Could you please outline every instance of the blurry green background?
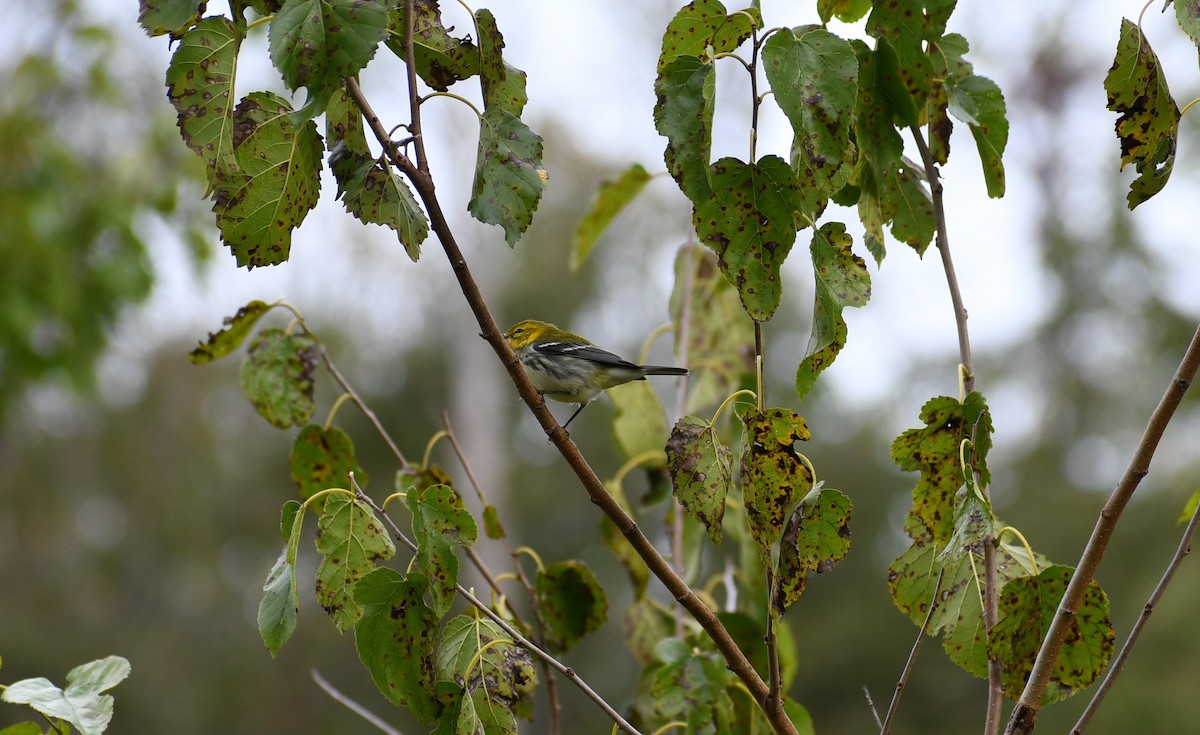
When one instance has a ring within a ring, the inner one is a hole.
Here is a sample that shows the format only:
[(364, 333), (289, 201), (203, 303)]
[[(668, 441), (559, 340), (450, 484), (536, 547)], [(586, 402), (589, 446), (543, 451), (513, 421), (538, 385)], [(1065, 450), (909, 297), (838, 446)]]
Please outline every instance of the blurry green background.
[[(137, 29), (135, 2), (59, 1), (5, 8), (0, 81), (0, 683), (44, 675), (60, 683), (71, 666), (112, 653), (130, 658), (134, 672), (116, 691), (115, 733), (373, 732), (310, 682), (310, 668), (408, 732), (420, 731), (377, 695), (347, 636), (338, 636), (305, 588), (298, 632), (273, 661), (260, 642), (254, 620), (263, 579), (279, 551), (278, 507), (295, 492), (286, 472), (291, 433), (274, 430), (256, 416), (237, 386), (239, 355), (200, 369), (185, 360), (191, 346), (247, 300), (285, 297), (300, 309), (410, 458), (418, 459), (446, 410), (515, 544), (534, 545), (547, 561), (577, 556), (592, 565), (610, 592), (610, 623), (565, 658), (617, 707), (630, 703), (634, 665), (619, 640), (626, 579), (598, 538), (598, 516), (518, 400), (460, 299), (435, 241), (414, 265), (386, 233), (341, 216), (331, 185), (294, 244), (292, 263), (266, 271), (240, 272), (215, 238), (194, 159), (179, 142), (162, 83), (170, 50)], [(1121, 10), (1113, 1), (1079, 7), (1057, 0), (1000, 20), (986, 3), (963, 2), (950, 26), (970, 38), (976, 70), (1000, 82), (1012, 122), (1007, 199), (986, 201), (972, 144), (960, 130), (946, 175), (953, 242), (971, 318), (980, 384), (995, 413), (994, 496), (999, 514), (1053, 560), (1073, 564), (1200, 315), (1192, 141), (1198, 132), (1186, 119), (1175, 177), (1162, 196), (1129, 215), (1101, 83), (1114, 50)], [(503, 325), (527, 316), (554, 320), (630, 356), (665, 318), (673, 252), (685, 241), (688, 212), (667, 178), (656, 181), (616, 225), (578, 275), (568, 275), (566, 241), (599, 182), (636, 160), (659, 169), (662, 147), (649, 118), (653, 58), (672, 3), (615, 2), (599, 16), (512, 0), (493, 3), (514, 64), (530, 72), (531, 125), (545, 137), (551, 184), (528, 235), (510, 252), (497, 232), (461, 217), (454, 224), (485, 294)], [(825, 480), (854, 498), (854, 547), (834, 573), (817, 578), (789, 615), (800, 669), (791, 693), (810, 708), (820, 734), (869, 732), (873, 727), (862, 689), (884, 710), (916, 630), (889, 602), (885, 566), (906, 546), (899, 529), (915, 477), (900, 474), (887, 458), (891, 440), (933, 395), (955, 393), (956, 348), (940, 265), (892, 243), (869, 307), (849, 315), (849, 348), (802, 407), (815, 436), (807, 453)], [(1193, 621), (1200, 574), (1191, 560), (1181, 570), (1090, 733), (1187, 732), (1200, 720), (1200, 636)], [(1200, 483), (1200, 412), (1189, 395), (1118, 532), (1099, 574), (1122, 641), (1178, 541), (1180, 509)], [(964, 675), (929, 641), (908, 687), (895, 732), (956, 733), (978, 728), (985, 704), (983, 682)], [(812, 278), (796, 257), (779, 317), (768, 328), (772, 404), (792, 406), (790, 380), (807, 340)], [(428, 106), (440, 192), (463, 215), (475, 144), (469, 118), (446, 102)], [(1148, 32), (1177, 90), (1196, 90), (1195, 50), (1166, 17), (1148, 15)], [(603, 478), (620, 466), (609, 430), (612, 404), (600, 401), (573, 425), (574, 436)], [(347, 406), (337, 420), (354, 437), (377, 498), (388, 492), (395, 465), (360, 416)], [(240, 89), (279, 87), (259, 34), (243, 54)], [(571, 686), (561, 685), (570, 732), (607, 732), (610, 725)], [(392, 66), (382, 63), (363, 80), (392, 122), (402, 120)], [(717, 124), (730, 151), (744, 147), (744, 125), (732, 91)], [(1045, 712), (1038, 731), (1064, 732), (1086, 702), (1087, 693)], [(565, 56), (582, 24), (615, 52), (599, 60)], [(764, 3), (764, 17), (812, 22), (777, 3)], [(461, 481), (462, 471), (443, 443), (433, 457)], [(29, 710), (3, 704), (0, 726), (29, 718)], [(321, 375), (318, 421), (336, 396)], [(480, 552), (503, 570), (503, 551), (485, 545)], [(300, 568), (310, 581), (316, 562), (308, 555)]]

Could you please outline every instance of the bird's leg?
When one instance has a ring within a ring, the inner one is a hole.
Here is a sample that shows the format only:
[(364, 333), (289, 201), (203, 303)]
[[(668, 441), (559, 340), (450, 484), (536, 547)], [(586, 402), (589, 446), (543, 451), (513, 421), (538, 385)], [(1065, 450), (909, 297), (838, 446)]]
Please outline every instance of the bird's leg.
[(587, 403), (582, 403), (579, 407), (568, 419), (562, 426), (565, 431), (567, 427), (576, 416), (586, 407)]

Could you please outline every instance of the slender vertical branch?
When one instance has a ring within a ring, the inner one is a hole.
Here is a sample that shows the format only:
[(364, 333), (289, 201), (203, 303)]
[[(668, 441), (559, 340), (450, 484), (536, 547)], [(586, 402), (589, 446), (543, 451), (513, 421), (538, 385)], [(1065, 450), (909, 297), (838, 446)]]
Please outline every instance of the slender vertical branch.
[(1078, 606), (1100, 563), (1122, 512), (1143, 478), (1148, 474), (1150, 465), (1162, 435), (1200, 367), (1200, 328), (1198, 328), (1164, 394), (1151, 416), (1126, 470), (1103, 507), (1045, 637), (1025, 687), (1010, 717), (1006, 730), (1007, 735), (1024, 734), (1032, 731), (1041, 708), (1041, 702), (1063, 644), (1073, 622)]
[[(973, 362), (968, 325), (968, 314), (963, 301), (952, 257), (944, 208), (944, 192), (938, 169), (920, 127), (914, 124), (910, 130), (920, 154), (929, 185), (935, 220), (936, 245), (940, 254), (954, 313), (962, 368), (965, 374), (962, 381), (963, 392), (968, 394), (975, 390), (976, 376)], [(986, 538), (983, 543), (984, 561), (984, 594), (982, 615), (985, 631), (990, 632), (998, 619), (998, 595), (996, 545), (994, 538)], [(988, 699), (984, 731), (985, 735), (994, 735), (999, 732), (1003, 703), (1002, 667), (999, 659), (989, 654), (988, 661)], [(982, 491), (986, 497), (989, 491), (985, 486)], [(974, 427), (970, 437), (974, 442)]]
[(316, 668), (311, 668), (310, 675), (315, 683), (332, 698), (350, 710), (387, 735), (402, 735), (399, 731), (391, 727), (381, 718), (336, 688), (321, 675)]
[(1121, 649), (1110, 665), (1107, 674), (1071, 731), (1071, 735), (1081, 735), (1116, 679), (1124, 669), (1125, 664), (1132, 649), (1175, 573), (1185, 557), (1191, 550), (1191, 541), (1200, 522), (1200, 504), (1198, 504), (1185, 528), (1176, 551), (1134, 625)]

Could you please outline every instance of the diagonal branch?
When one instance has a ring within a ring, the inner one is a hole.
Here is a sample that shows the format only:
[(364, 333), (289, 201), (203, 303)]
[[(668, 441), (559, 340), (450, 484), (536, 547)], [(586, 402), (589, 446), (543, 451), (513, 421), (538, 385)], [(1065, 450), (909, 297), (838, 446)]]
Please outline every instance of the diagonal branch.
[(1006, 735), (1026, 734), (1033, 730), (1050, 677), (1083, 595), (1095, 575), (1122, 512), (1143, 478), (1148, 474), (1150, 465), (1162, 435), (1200, 367), (1200, 328), (1198, 328), (1164, 394), (1151, 416), (1141, 439), (1125, 472), (1102, 509), (1093, 531), (1047, 632), (1025, 687), (1007, 725)]
[(1111, 664), (1108, 672), (1089, 703), (1070, 732), (1070, 735), (1080, 735), (1103, 700), (1117, 677), (1123, 670), (1128, 656), (1175, 573), (1185, 557), (1191, 550), (1191, 541), (1200, 522), (1200, 505), (1198, 503), (1183, 533), (1176, 551), (1130, 632), (1120, 651)]

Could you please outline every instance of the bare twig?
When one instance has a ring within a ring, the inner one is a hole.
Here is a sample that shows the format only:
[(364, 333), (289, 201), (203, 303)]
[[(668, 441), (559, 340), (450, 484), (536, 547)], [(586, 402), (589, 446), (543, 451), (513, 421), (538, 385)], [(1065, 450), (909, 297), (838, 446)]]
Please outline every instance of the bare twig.
[[(456, 584), (456, 592), (501, 628), (519, 645), (558, 671), (571, 681), (590, 699), (594, 702), (621, 728), (634, 735), (640, 735), (639, 731), (628, 722), (581, 678), (571, 669), (531, 641), (489, 606), (460, 584)], [(369, 496), (352, 480), (356, 496), (371, 507), (391, 529), (394, 538), (412, 551), (417, 552), (417, 544), (406, 536), (389, 514)]]
[(1071, 735), (1080, 735), (1103, 700), (1117, 677), (1122, 672), (1129, 654), (1179, 566), (1191, 550), (1191, 541), (1200, 522), (1200, 504), (1198, 504), (1185, 528), (1176, 551), (1130, 632), (1127, 639), (1109, 667), (1107, 674), (1071, 731)]
[(878, 728), (882, 731), (883, 725), (876, 707), (870, 694), (868, 687), (864, 685), (863, 688), (863, 692), (872, 715)]
[[(390, 162), (407, 176), (424, 204), (433, 230), (441, 244), (466, 300), (480, 327), (482, 336), (493, 348), (527, 406), (576, 475), (589, 497), (610, 519), (647, 565), (650, 570), (708, 634), (734, 674), (745, 684), (777, 733), (791, 735), (797, 732), (781, 706), (768, 707), (768, 688), (718, 618), (671, 567), (633, 520), (608, 493), (603, 484), (564, 429), (560, 426), (528, 379), (494, 319), (469, 269), (441, 207), (428, 169), (416, 165), (398, 149), (366, 99), (356, 81), (348, 78), (345, 88), (359, 107), (373, 133), (384, 148)], [(419, 153), (423, 146), (419, 134), (419, 123), (411, 126), (415, 138), (414, 145)]]
[(1041, 708), (1041, 702), (1071, 623), (1075, 618), (1078, 606), (1102, 559), (1120, 516), (1141, 481), (1147, 474), (1159, 441), (1200, 366), (1200, 328), (1198, 328), (1163, 396), (1153, 413), (1125, 472), (1104, 506), (1043, 641), (1026, 685), (1010, 717), (1006, 730), (1007, 735), (1024, 734), (1032, 731)]
[[(880, 726), (880, 735), (888, 735), (898, 708), (900, 699), (909, 677), (913, 669), (927, 631), (938, 603), (941, 586), (945, 572), (944, 566), (940, 571), (930, 601), (928, 610), (898, 681), (883, 723)], [(878, 724), (878, 714), (876, 720)]]
[(409, 463), (375, 414), (333, 363), (326, 350), (322, 348), (321, 355), (326, 367), (339, 385), (351, 398), (367, 418), (391, 450), (402, 468), (407, 467)]
[[(967, 395), (975, 390), (976, 377), (973, 362), (968, 325), (968, 314), (963, 301), (951, 253), (944, 208), (944, 193), (939, 171), (919, 126), (913, 124), (910, 130), (920, 154), (929, 186), (935, 218), (936, 244), (941, 258), (954, 313), (960, 353), (960, 362), (964, 371), (963, 390)], [(982, 615), (985, 631), (990, 632), (998, 617), (998, 594), (996, 548), (994, 538), (986, 538), (983, 543), (984, 591)], [(984, 731), (985, 735), (994, 735), (999, 732), (1003, 703), (1002, 667), (999, 659), (989, 654), (988, 661), (988, 698)], [(975, 439), (974, 426), (971, 430), (971, 441)], [(981, 491), (988, 497), (988, 489), (984, 486)], [(979, 480), (978, 473), (974, 473), (977, 485)]]
[(316, 668), (311, 668), (310, 674), (315, 683), (332, 698), (361, 717), (381, 731), (390, 735), (402, 735), (399, 731), (393, 728), (382, 719), (343, 693), (322, 677)]

